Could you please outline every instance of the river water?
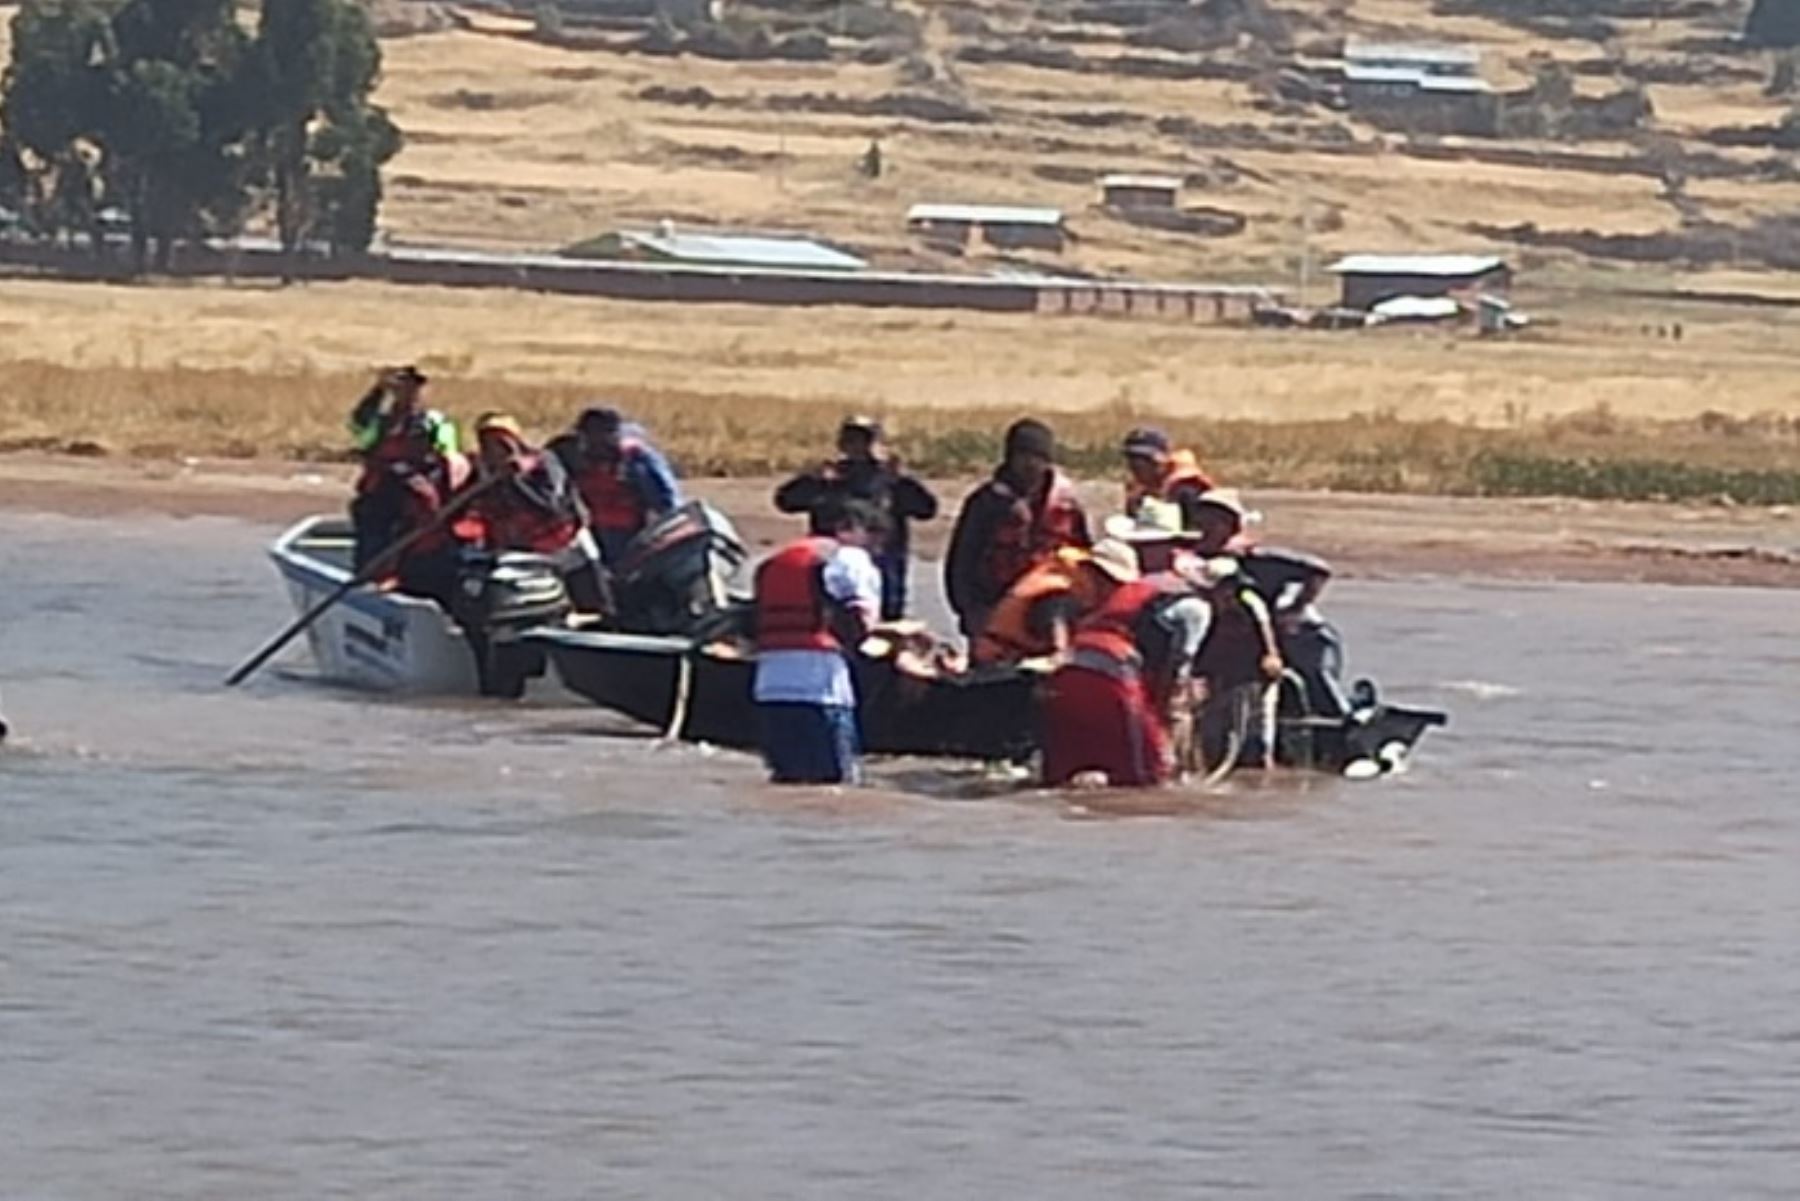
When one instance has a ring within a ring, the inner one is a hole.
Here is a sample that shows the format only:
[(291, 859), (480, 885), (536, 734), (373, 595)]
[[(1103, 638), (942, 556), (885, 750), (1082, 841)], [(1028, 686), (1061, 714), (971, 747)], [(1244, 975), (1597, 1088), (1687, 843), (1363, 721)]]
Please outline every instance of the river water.
[(1800, 795), (1793, 772), (1800, 666), (1791, 592), (1343, 581), (1331, 596), (1359, 668), (1377, 669), (1391, 695), (1452, 708), (1454, 726), (1426, 738), (1410, 774), (1366, 785), (1319, 779), (1250, 785), (1126, 818), (1034, 792), (978, 800), (921, 764), (887, 764), (858, 795), (771, 791), (749, 758), (623, 736), (575, 702), (394, 704), (319, 686), (294, 667), (227, 694), (218, 678), (290, 614), (260, 548), (272, 531), (225, 520), (113, 522), (0, 513), (0, 688), (16, 734), (0, 758), (0, 1195), (9, 1198), (955, 1198), (1792, 1197), (1800, 1184)]

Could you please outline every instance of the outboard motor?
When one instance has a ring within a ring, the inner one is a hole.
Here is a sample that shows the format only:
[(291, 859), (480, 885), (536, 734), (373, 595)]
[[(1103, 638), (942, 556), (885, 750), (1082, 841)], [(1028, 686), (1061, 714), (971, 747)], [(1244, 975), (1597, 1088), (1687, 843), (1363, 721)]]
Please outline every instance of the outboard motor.
[(527, 681), (545, 673), (545, 653), (522, 642), (522, 635), (531, 628), (563, 623), (573, 606), (555, 561), (542, 555), (505, 551), (497, 554), (476, 553), (464, 559), (457, 616), (474, 654), (482, 695), (516, 698), (522, 695)]
[(692, 501), (666, 514), (634, 538), (612, 573), (617, 627), (625, 632), (647, 634), (692, 634), (703, 623), (731, 605), (730, 591), (750, 553), (725, 514), (702, 501)]

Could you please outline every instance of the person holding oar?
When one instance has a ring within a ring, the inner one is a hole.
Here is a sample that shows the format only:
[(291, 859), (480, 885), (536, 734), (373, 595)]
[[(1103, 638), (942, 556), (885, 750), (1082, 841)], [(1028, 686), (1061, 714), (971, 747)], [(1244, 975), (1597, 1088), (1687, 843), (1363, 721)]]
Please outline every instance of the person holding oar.
[(362, 464), (349, 510), (355, 534), (355, 569), (362, 569), (376, 553), (403, 535), (411, 488), (407, 476), (413, 468), (428, 469), (431, 455), (453, 455), (458, 451), (456, 427), (444, 414), (427, 406), (424, 394), (429, 377), (412, 365), (385, 370), (352, 410), (347, 424)]

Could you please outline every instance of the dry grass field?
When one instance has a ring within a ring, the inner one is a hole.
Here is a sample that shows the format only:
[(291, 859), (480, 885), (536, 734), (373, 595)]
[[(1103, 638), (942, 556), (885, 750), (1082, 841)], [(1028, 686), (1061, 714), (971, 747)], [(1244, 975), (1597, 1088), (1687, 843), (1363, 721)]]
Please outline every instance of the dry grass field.
[[(0, 285), (0, 448), (73, 449), (147, 456), (342, 457), (342, 417), (378, 363), (414, 358), (438, 376), (437, 402), (465, 420), (486, 409), (510, 409), (541, 435), (560, 429), (582, 404), (605, 398), (645, 420), (690, 473), (759, 473), (792, 467), (822, 454), (842, 413), (869, 409), (886, 416), (904, 453), (923, 468), (950, 475), (975, 471), (990, 457), (1004, 422), (1026, 411), (1052, 416), (1079, 466), (1109, 471), (1117, 439), (1128, 424), (1157, 419), (1200, 446), (1227, 477), (1244, 484), (1421, 491), (1734, 496), (1800, 501), (1800, 413), (1792, 395), (1799, 316), (1718, 321), (1716, 308), (1695, 308), (1681, 343), (1647, 334), (1629, 310), (1509, 343), (1394, 330), (1368, 335), (1238, 330), (1089, 317), (916, 314), (726, 306), (681, 307), (357, 284), (297, 288), (117, 287), (16, 281)], [(1777, 472), (1786, 483), (1726, 485), (1708, 475), (1672, 484), (1657, 470), (1620, 486), (1527, 469), (1495, 477), (1492, 457), (1685, 465), (1712, 471)]]

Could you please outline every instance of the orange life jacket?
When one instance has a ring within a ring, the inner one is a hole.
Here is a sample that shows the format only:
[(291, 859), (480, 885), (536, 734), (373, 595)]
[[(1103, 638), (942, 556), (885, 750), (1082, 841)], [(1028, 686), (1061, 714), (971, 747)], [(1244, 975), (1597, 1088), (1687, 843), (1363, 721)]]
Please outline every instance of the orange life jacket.
[(628, 482), (627, 465), (640, 451), (640, 443), (627, 437), (620, 442), (618, 458), (610, 462), (590, 462), (576, 474), (574, 482), (587, 507), (591, 526), (598, 530), (634, 533), (646, 526), (647, 514), (642, 498)]
[(838, 545), (832, 538), (810, 537), (795, 541), (774, 554), (757, 569), (755, 580), (756, 647), (759, 651), (782, 650), (841, 650), (841, 643), (834, 632), (822, 580), (825, 563)]
[(1004, 593), (1033, 566), (1065, 547), (1079, 547), (1085, 545), (1081, 535), (1081, 509), (1072, 484), (1061, 471), (1054, 469), (1041, 506), (1035, 506), (1031, 497), (1016, 497), (1007, 518), (996, 529), (984, 561), (990, 582), (996, 591)]
[(1137, 637), (1139, 622), (1148, 608), (1163, 598), (1185, 591), (1186, 586), (1169, 575), (1153, 575), (1122, 585), (1097, 609), (1078, 625), (1071, 640), (1071, 648), (1077, 664), (1105, 665), (1106, 670), (1122, 675), (1139, 673), (1143, 665)]
[[(511, 483), (491, 490), (471, 507), (477, 509), (485, 528), (484, 542), (488, 549), (526, 551), (542, 554), (554, 554), (567, 548), (581, 533), (581, 524), (572, 514), (551, 512), (527, 498)], [(525, 451), (517, 458), (516, 475), (525, 476), (536, 470), (543, 460), (544, 451)]]
[(1185, 487), (1202, 492), (1211, 490), (1214, 486), (1213, 479), (1203, 470), (1192, 450), (1180, 449), (1172, 453), (1161, 480), (1153, 487), (1145, 487), (1134, 477), (1128, 480), (1125, 487), (1125, 511), (1133, 514), (1144, 499), (1171, 501), (1177, 499), (1176, 492)]
[(1080, 564), (1085, 558), (1085, 552), (1064, 551), (1030, 568), (1013, 586), (990, 613), (987, 622), (971, 647), (971, 657), (976, 664), (1025, 660), (1053, 653), (1057, 649), (1032, 628), (1031, 615), (1041, 601), (1079, 591)]

